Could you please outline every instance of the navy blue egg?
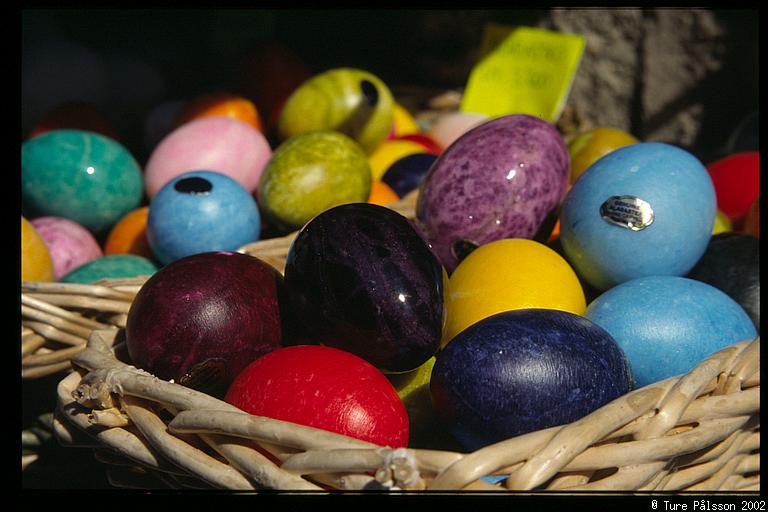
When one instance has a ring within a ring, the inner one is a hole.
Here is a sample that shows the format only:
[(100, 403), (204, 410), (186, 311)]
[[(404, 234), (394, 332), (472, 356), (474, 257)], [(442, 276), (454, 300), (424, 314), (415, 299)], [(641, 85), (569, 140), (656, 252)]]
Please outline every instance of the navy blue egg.
[(474, 324), (459, 334), (439, 353), (431, 376), (430, 389), (435, 411), (454, 436), (466, 449), (473, 450), (518, 435), (576, 421), (631, 390), (632, 380), (627, 360), (622, 350), (606, 331), (583, 317), (562, 311), (542, 309), (521, 309), (496, 314)]
[(408, 155), (394, 162), (385, 172), (381, 179), (394, 190), (399, 197), (403, 197), (413, 190), (417, 189), (423, 180), (431, 166), (438, 156), (434, 154), (425, 152)]
[(584, 315), (610, 333), (627, 355), (637, 386), (642, 387), (667, 378), (687, 373), (697, 364), (715, 352), (737, 342), (757, 337), (757, 332), (750, 318), (742, 307), (724, 292), (706, 283), (689, 278), (674, 276), (648, 276), (627, 281), (603, 293), (589, 305)]
[(259, 240), (261, 225), (260, 212), (253, 196), (235, 180), (221, 173), (203, 170), (198, 170), (181, 174), (163, 186), (150, 203), (147, 224), (147, 236), (149, 244), (158, 261), (164, 265), (189, 255), (214, 251), (235, 251), (245, 244)]

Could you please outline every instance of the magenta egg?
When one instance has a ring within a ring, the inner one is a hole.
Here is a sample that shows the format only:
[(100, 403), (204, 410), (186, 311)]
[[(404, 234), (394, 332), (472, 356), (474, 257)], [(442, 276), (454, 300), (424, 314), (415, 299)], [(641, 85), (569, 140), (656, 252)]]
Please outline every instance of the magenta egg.
[(49, 250), (53, 262), (54, 276), (57, 280), (69, 272), (85, 263), (103, 256), (103, 252), (100, 246), (90, 231), (80, 224), (67, 218), (54, 216), (43, 216), (31, 220), (32, 224), (41, 236)]
[(214, 171), (227, 175), (237, 181), (249, 192), (255, 192), (262, 173), (272, 153), (271, 147), (263, 134), (253, 127), (245, 123), (229, 117), (205, 117), (182, 125), (171, 132), (160, 141), (150, 154), (145, 169), (145, 183), (147, 196), (151, 198), (170, 180), (188, 171), (202, 169)]
[(431, 167), (422, 184), (416, 207), (416, 227), (448, 272), (452, 272), (460, 260), (475, 247), (503, 238), (532, 238), (550, 213), (560, 204), (565, 194), (570, 172), (570, 161), (566, 144), (554, 126), (538, 117), (521, 114), (513, 114), (490, 120), (472, 129), (460, 137), (443, 152)]
[(140, 289), (129, 310), (126, 325), (126, 344), (132, 364), (163, 379), (172, 379), (185, 386), (214, 394), (224, 392), (235, 376), (254, 360), (280, 346), (282, 338), (282, 317), (278, 297), (282, 292), (282, 274), (260, 259), (244, 254), (221, 251), (195, 254), (172, 262), (153, 274)]

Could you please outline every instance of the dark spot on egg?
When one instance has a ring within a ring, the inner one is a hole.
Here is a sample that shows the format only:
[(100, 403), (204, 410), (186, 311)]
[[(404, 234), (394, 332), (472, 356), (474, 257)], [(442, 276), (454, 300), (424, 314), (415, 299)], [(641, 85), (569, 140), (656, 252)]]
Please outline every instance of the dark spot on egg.
[(368, 80), (361, 80), (360, 86), (362, 93), (369, 105), (373, 107), (377, 104), (379, 99), (379, 95), (378, 91), (376, 87), (373, 83)]
[(179, 192), (194, 195), (209, 194), (213, 188), (212, 183), (206, 179), (199, 177), (188, 177), (180, 180), (174, 184), (174, 189)]

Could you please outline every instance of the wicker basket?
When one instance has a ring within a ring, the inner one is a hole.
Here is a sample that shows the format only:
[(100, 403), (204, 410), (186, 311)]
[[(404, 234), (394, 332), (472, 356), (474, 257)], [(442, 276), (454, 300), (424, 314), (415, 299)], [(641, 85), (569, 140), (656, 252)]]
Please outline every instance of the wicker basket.
[[(63, 446), (94, 448), (98, 460), (106, 465), (109, 482), (116, 487), (150, 489), (154, 488), (318, 491), (338, 490), (441, 491), (567, 491), (577, 493), (608, 490), (701, 491), (726, 490), (753, 493), (759, 492), (759, 340), (744, 340), (711, 356), (686, 375), (656, 383), (623, 396), (578, 421), (509, 439), (470, 453), (420, 448), (390, 449), (329, 432), (271, 419), (249, 415), (214, 397), (153, 376), (130, 365), (124, 346), (125, 317), (131, 302), (146, 277), (126, 280), (105, 280), (93, 285), (22, 283), (22, 376), (27, 378), (61, 371), (52, 431)], [(294, 232), (284, 237), (248, 244), (239, 251), (259, 257), (282, 271)], [(415, 193), (389, 207), (412, 219)]]
[[(747, 493), (759, 491), (759, 340), (745, 340), (710, 356), (686, 375), (653, 384), (623, 396), (578, 421), (509, 439), (470, 453), (407, 448), (391, 449), (321, 430), (248, 414), (212, 396), (157, 378), (126, 363), (122, 328), (93, 331), (86, 349), (71, 358), (75, 369), (60, 382), (53, 431), (65, 445), (95, 447), (100, 461), (121, 469), (107, 472), (112, 484), (118, 486), (259, 490), (270, 489), (297, 491), (358, 490), (444, 491), (471, 490), (563, 490), (577, 492), (604, 490), (708, 491), (729, 490)], [(485, 478), (504, 475), (502, 482), (493, 485)]]

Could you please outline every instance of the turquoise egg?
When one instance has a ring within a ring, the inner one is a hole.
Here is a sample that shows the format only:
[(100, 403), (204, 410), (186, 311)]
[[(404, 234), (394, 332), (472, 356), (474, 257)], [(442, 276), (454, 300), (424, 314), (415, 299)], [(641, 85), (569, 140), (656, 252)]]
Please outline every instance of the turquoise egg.
[(142, 256), (130, 254), (114, 254), (92, 260), (74, 269), (59, 279), (60, 282), (90, 284), (101, 279), (131, 278), (143, 275), (152, 275), (158, 270), (158, 266), (150, 260)]
[(80, 130), (54, 130), (28, 140), (22, 144), (21, 171), (22, 204), (26, 212), (34, 217), (41, 216), (59, 216), (75, 221), (98, 235), (104, 234), (123, 216), (140, 205), (143, 195), (143, 178), (139, 164), (125, 147), (111, 139), (96, 133)]

